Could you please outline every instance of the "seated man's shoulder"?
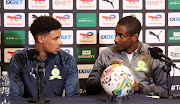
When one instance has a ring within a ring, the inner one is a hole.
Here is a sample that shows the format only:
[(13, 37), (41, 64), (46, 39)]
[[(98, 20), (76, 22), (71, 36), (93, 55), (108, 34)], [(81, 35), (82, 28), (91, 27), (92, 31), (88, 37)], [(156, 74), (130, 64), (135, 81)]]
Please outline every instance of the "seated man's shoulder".
[(24, 57), (22, 58), (26, 57), (26, 52), (27, 48), (25, 48), (21, 50), (16, 50), (14, 56), (13, 54), (12, 58), (17, 58)]
[(67, 52), (61, 49), (58, 53), (58, 55), (62, 57), (63, 58), (72, 58), (73, 57), (68, 50), (68, 52)]
[(74, 63), (76, 61), (74, 57), (69, 53), (63, 50), (60, 50), (58, 53), (58, 57), (57, 55), (58, 59), (59, 59), (64, 63), (68, 63), (73, 61)]

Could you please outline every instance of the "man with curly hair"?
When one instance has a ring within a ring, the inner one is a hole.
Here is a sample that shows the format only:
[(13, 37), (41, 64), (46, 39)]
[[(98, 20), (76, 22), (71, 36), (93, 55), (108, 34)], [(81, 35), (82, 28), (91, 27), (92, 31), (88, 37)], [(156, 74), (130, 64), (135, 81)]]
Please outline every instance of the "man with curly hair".
[(33, 73), (33, 70), (36, 65), (36, 63), (35, 63), (27, 57), (27, 50), (30, 50), (31, 48), (35, 49), (39, 51), (39, 56), (40, 60), (44, 63), (45, 70), (42, 76), (40, 93), (41, 97), (53, 97), (62, 96), (63, 90), (64, 88), (65, 90), (65, 95), (68, 96), (72, 96), (79, 95), (79, 84), (78, 73), (77, 64), (75, 58), (69, 54), (64, 51), (60, 49), (62, 42), (60, 38), (61, 36), (61, 24), (55, 19), (49, 16), (41, 16), (37, 18), (36, 18), (32, 24), (30, 28), (30, 30), (35, 40), (35, 44), (24, 49), (14, 55), (13, 56), (10, 61), (9, 67), (10, 89), (10, 97), (15, 98), (33, 98), (37, 97), (38, 93), (37, 84), (37, 80), (36, 75), (37, 74)]

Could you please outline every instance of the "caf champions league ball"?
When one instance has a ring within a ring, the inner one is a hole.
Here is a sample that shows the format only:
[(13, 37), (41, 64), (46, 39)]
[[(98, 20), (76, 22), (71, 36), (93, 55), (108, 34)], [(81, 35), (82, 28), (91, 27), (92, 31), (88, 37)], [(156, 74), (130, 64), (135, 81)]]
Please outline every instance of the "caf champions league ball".
[(127, 95), (133, 91), (134, 77), (131, 72), (129, 68), (123, 65), (118, 64), (115, 64), (108, 66), (103, 72), (101, 76), (101, 83), (102, 87), (108, 95), (118, 97), (122, 97)]

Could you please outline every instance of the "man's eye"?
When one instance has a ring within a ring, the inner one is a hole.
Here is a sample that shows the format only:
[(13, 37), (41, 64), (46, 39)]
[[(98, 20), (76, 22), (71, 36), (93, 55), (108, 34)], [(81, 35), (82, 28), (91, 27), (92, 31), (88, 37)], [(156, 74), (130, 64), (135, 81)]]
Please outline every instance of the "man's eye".
[(60, 39), (58, 38), (60, 37), (56, 37), (56, 38), (53, 39), (55, 40)]
[(124, 38), (124, 36), (122, 35), (119, 36), (122, 38)]

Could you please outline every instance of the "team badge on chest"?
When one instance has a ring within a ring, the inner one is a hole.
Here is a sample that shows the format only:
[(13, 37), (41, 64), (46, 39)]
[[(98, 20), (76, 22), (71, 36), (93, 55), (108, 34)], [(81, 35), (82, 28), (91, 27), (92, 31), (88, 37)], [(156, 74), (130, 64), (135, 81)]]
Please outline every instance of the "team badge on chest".
[(57, 67), (57, 65), (54, 65), (54, 67), (51, 72), (52, 76), (50, 76), (49, 80), (60, 79), (62, 79), (62, 76), (60, 76), (60, 71)]

